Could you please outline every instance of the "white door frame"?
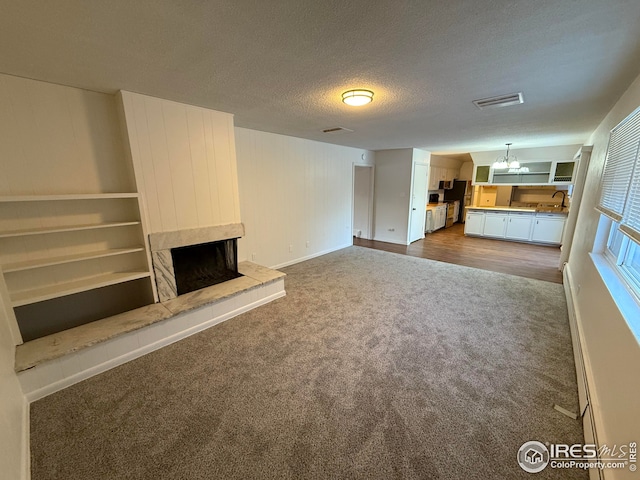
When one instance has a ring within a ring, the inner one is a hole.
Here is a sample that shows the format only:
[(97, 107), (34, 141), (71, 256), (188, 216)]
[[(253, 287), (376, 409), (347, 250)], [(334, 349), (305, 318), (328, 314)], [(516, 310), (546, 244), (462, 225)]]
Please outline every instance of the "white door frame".
[[(415, 162), (412, 167), (410, 196), (409, 200), (409, 211), (407, 235), (407, 245), (411, 244), (414, 241), (425, 238), (425, 230), (426, 208), (428, 196), (430, 169), (430, 165), (422, 162)], [(416, 176), (416, 170), (418, 166), (422, 166), (427, 167), (426, 186), (423, 204), (424, 206), (422, 212), (422, 229), (420, 237), (412, 240), (411, 233), (412, 233), (413, 209), (413, 198), (415, 194), (414, 188), (414, 184)]]
[(369, 187), (368, 202), (369, 206), (368, 210), (367, 229), (367, 236), (362, 235), (362, 237), (370, 240), (373, 239), (374, 199), (374, 189), (375, 169), (375, 165), (362, 164), (354, 162), (352, 168), (352, 193), (351, 216), (351, 231), (353, 236), (355, 220), (355, 192), (356, 168), (369, 168)]

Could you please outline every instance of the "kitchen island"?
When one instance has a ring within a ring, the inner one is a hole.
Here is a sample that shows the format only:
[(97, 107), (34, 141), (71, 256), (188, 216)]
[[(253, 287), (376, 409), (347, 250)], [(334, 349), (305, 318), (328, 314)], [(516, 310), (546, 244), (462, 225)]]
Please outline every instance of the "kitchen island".
[(465, 208), (465, 235), (485, 237), (495, 239), (552, 245), (560, 245), (568, 212), (568, 208), (512, 207), (505, 206), (479, 207), (470, 207)]

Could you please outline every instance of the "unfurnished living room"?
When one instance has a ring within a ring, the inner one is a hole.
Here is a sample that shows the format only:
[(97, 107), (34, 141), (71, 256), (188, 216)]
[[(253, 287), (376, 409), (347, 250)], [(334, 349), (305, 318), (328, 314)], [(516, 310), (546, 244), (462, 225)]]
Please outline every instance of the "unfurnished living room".
[(10, 480), (141, 479), (636, 479), (640, 433), (640, 38), (640, 2), (634, 0), (272, 1), (1, 1), (0, 6), (0, 478)]

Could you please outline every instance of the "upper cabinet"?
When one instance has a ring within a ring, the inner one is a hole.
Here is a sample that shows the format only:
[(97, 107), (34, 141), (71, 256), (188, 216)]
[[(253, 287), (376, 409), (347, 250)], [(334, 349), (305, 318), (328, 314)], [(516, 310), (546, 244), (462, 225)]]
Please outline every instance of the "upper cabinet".
[(569, 184), (573, 183), (575, 173), (577, 169), (577, 161), (562, 161), (560, 162), (554, 162), (554, 168), (552, 178), (552, 184)]
[(533, 162), (522, 164), (520, 168), (516, 169), (493, 169), (493, 184), (520, 185), (520, 184), (529, 185), (544, 185), (549, 183), (552, 162)]
[(440, 167), (434, 166), (429, 167), (429, 175), (428, 190), (438, 190), (440, 181), (452, 181), (458, 177), (458, 170), (453, 168)]
[(521, 168), (517, 169), (495, 169), (491, 166), (487, 165), (474, 165), (473, 184), (480, 185), (567, 185), (573, 183), (574, 175), (576, 170), (576, 161), (546, 161), (544, 162), (531, 162), (521, 163)]
[(474, 167), (473, 180), (473, 184), (490, 184), (491, 167), (487, 165), (475, 165)]

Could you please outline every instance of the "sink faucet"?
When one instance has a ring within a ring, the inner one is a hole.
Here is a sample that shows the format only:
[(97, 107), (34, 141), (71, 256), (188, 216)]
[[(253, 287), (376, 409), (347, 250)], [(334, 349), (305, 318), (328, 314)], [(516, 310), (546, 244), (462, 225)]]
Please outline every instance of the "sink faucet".
[(561, 204), (561, 208), (565, 208), (565, 206), (566, 192), (565, 192), (561, 190), (557, 190), (552, 196), (553, 199), (558, 193), (561, 193), (563, 196)]

